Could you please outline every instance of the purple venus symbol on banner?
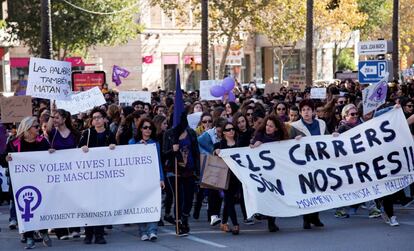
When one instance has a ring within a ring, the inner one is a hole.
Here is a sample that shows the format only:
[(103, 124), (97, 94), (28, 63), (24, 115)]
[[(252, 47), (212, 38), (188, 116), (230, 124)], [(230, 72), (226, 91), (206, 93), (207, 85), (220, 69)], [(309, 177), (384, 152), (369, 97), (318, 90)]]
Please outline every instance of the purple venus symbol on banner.
[(112, 76), (112, 80), (118, 87), (121, 83), (121, 77), (123, 78), (127, 78), (129, 76), (130, 72), (127, 70), (116, 65), (114, 65), (113, 68)]
[(16, 200), (18, 207), (19, 211), (23, 212), (22, 213), (22, 218), (25, 222), (29, 222), (31, 218), (35, 217), (34, 216), (32, 212), (36, 210), (39, 206), (41, 204), (42, 198), (40, 191), (37, 188), (33, 186), (24, 186), (17, 191), (16, 196)]
[(381, 80), (376, 86), (373, 93), (369, 98), (369, 100), (377, 102), (381, 102), (385, 100), (387, 95), (387, 82), (383, 80)]

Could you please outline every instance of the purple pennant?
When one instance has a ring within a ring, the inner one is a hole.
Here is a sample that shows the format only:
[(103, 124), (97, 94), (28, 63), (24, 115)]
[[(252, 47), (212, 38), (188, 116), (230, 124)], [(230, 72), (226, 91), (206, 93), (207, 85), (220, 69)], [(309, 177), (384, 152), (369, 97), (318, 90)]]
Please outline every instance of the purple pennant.
[(377, 102), (381, 102), (385, 100), (387, 95), (387, 90), (388, 84), (387, 86), (387, 81), (384, 79), (377, 83), (373, 93), (369, 98), (369, 100)]
[(116, 65), (114, 65), (113, 68), (112, 76), (112, 80), (118, 87), (121, 83), (121, 81), (120, 77), (125, 78), (127, 78), (129, 76), (130, 72), (127, 70)]

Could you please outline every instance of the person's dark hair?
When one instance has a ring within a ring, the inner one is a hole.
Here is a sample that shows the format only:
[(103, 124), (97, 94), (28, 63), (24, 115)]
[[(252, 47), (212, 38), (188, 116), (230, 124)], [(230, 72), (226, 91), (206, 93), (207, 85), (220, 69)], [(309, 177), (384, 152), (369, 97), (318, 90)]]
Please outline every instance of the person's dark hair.
[(123, 115), (125, 118), (129, 115), (134, 112), (134, 108), (130, 106), (126, 106), (122, 108)]
[(132, 107), (135, 107), (137, 105), (142, 105), (144, 108), (144, 102), (137, 100), (138, 101), (134, 101), (132, 104)]
[(275, 126), (277, 129), (275, 133), (277, 137), (281, 140), (284, 140), (289, 139), (289, 136), (286, 128), (284, 122), (281, 121), (277, 116), (273, 115), (269, 115), (265, 117), (263, 122), (260, 127), (256, 130), (255, 135), (260, 134), (264, 135), (266, 132), (266, 125), (268, 120), (271, 120), (275, 125)]
[(300, 113), (299, 108), (296, 106), (291, 106), (289, 109), (289, 111), (296, 111), (296, 112)]
[(232, 115), (237, 112), (239, 108), (237, 104), (234, 102), (231, 101), (227, 103), (230, 105), (232, 111), (231, 114)]
[(155, 117), (154, 115), (153, 122), (154, 123), (156, 130), (156, 134), (158, 135), (164, 132), (161, 131), (161, 126), (164, 121), (168, 119), (165, 116), (161, 115), (156, 115)]
[(253, 121), (257, 121), (258, 118), (265, 118), (265, 112), (261, 111), (263, 110), (257, 109), (259, 110), (254, 110), (253, 115), (252, 113), (252, 117)]
[(239, 130), (238, 126), (238, 122), (237, 122), (240, 117), (243, 117), (245, 119), (246, 123), (246, 128), (249, 128), (249, 125), (248, 120), (246, 116), (240, 112), (238, 112), (234, 114), (233, 119), (233, 124), (235, 127), (236, 128)]
[(305, 106), (309, 106), (313, 112), (315, 110), (315, 106), (313, 101), (310, 99), (305, 99), (303, 100), (299, 103), (299, 108), (301, 112), (303, 110), (301, 109)]
[(213, 115), (212, 117), (211, 113), (207, 112), (203, 112), (201, 116), (200, 115), (200, 119), (197, 125), (197, 127), (202, 125), (202, 123), (203, 117), (207, 116), (211, 117), (212, 121), (213, 119)]
[(142, 139), (142, 134), (141, 130), (145, 122), (149, 123), (152, 131), (151, 130), (151, 134), (150, 138), (154, 140), (156, 139), (156, 128), (154, 123), (151, 119), (147, 118), (143, 118), (141, 119), (140, 120), (137, 129), (136, 128), (137, 132), (135, 138), (136, 142), (137, 142)]
[(223, 118), (224, 117), (221, 117), (217, 118), (214, 122), (214, 127), (216, 127), (223, 128), (227, 122), (227, 119)]
[(79, 140), (80, 136), (80, 132), (76, 129), (78, 128), (74, 128), (72, 121), (71, 115), (70, 112), (67, 111), (62, 109), (57, 109), (56, 112), (64, 119), (65, 125), (75, 137), (76, 140)]
[(103, 118), (106, 118), (107, 117), (107, 113), (102, 109), (100, 107), (96, 107), (92, 109), (90, 113), (90, 118), (93, 119), (93, 114), (96, 113), (100, 113)]
[[(234, 131), (235, 135), (234, 133), (234, 139), (237, 139), (237, 132), (236, 128), (232, 122), (226, 122), (222, 128), (223, 128), (223, 132), (224, 132), (224, 128), (225, 129), (227, 125), (231, 125), (235, 130)], [(223, 139), (225, 139), (224, 136)]]
[(288, 115), (288, 111), (289, 107), (285, 102), (283, 102), (280, 101), (276, 103), (273, 108), (273, 111), (276, 115), (277, 113), (277, 108), (279, 105), (283, 105), (285, 108), (285, 115)]
[(226, 110), (221, 106), (217, 106), (219, 107), (215, 107), (213, 111), (213, 120), (215, 120), (220, 117), (224, 110)]

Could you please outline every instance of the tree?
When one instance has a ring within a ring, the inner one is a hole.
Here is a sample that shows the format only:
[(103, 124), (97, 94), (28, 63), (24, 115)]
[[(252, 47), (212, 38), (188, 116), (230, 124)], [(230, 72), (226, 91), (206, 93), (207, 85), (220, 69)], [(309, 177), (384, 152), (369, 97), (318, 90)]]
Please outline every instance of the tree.
[(333, 72), (337, 71), (337, 65), (338, 59), (343, 49), (347, 47), (352, 38), (352, 32), (364, 25), (368, 17), (367, 15), (359, 10), (357, 0), (336, 0), (336, 4), (332, 5), (333, 0), (320, 0), (315, 2), (315, 30), (319, 37), (319, 42), (326, 43), (333, 43)]
[[(95, 0), (91, 1), (71, 0), (71, 3), (84, 9), (102, 13), (108, 13), (113, 12), (117, 14), (94, 14), (83, 11), (73, 7), (62, 1), (52, 1), (52, 15), (53, 57), (62, 60), (70, 54), (82, 53), (85, 54), (90, 47), (98, 45), (113, 45), (125, 43), (130, 39), (135, 38), (143, 28), (135, 21), (135, 17), (138, 12), (138, 8), (135, 0)], [(24, 0), (8, 1), (9, 15), (6, 21), (12, 33), (17, 34), (19, 40), (29, 47), (32, 54), (36, 55), (40, 55), (41, 44), (40, 33), (40, 1)], [(116, 10), (126, 10), (118, 12)]]
[(388, 0), (358, 0), (358, 7), (359, 11), (365, 13), (368, 17), (365, 22), (360, 28), (360, 36), (362, 41), (369, 40), (376, 40), (379, 38), (377, 33), (379, 29), (385, 25), (390, 20), (392, 13), (392, 5), (389, 4), (392, 3)]
[[(279, 67), (278, 76), (280, 85), (282, 83), (284, 66), (290, 59), (294, 51), (298, 41), (304, 38), (306, 23), (306, 9), (305, 2), (301, 0), (274, 0), (256, 16), (255, 27), (256, 31), (265, 35), (268, 39), (272, 46), (274, 59), (278, 62)], [(288, 57), (283, 57), (283, 53), (286, 48), (288, 48)]]
[[(242, 36), (244, 32), (250, 30), (254, 25), (254, 18), (258, 12), (262, 10), (272, 0), (257, 0), (253, 1), (249, 0), (230, 0), (226, 1), (218, 0), (209, 0), (209, 40), (218, 43), (224, 43), (225, 45), (224, 52), (220, 61), (219, 72), (219, 78), (223, 78), (224, 74), (226, 58), (227, 58), (230, 47), (233, 43), (241, 43), (243, 40)], [(197, 21), (200, 22), (201, 14), (201, 0), (151, 0), (151, 5), (159, 5), (170, 18), (175, 18), (178, 23), (188, 23), (186, 19), (190, 7)]]

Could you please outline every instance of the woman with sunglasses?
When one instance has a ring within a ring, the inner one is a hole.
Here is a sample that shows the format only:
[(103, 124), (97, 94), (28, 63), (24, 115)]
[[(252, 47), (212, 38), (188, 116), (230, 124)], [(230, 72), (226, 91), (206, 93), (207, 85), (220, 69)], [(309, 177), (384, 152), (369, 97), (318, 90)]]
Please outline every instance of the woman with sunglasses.
[(213, 120), (211, 114), (208, 112), (203, 112), (203, 113), (201, 116), (200, 121), (198, 125), (195, 130), (195, 131), (198, 137), (199, 136), (204, 132), (212, 128), (213, 126)]
[[(50, 147), (48, 141), (43, 137), (39, 135), (40, 125), (38, 119), (35, 117), (25, 117), (21, 122), (17, 130), (16, 139), (10, 141), (7, 147), (7, 153), (18, 152), (47, 151)], [(23, 238), (26, 242), (26, 249), (31, 249), (35, 248), (34, 231), (28, 231), (23, 234)], [(51, 246), (52, 242), (48, 234), (47, 229), (44, 229), (39, 231), (41, 235), (45, 246)], [(12, 207), (10, 209), (10, 216), (16, 216), (14, 204), (16, 203), (12, 203)], [(11, 156), (12, 155), (8, 154), (5, 159), (8, 162), (12, 160)], [(9, 191), (12, 193), (12, 184), (10, 183)], [(5, 167), (8, 163), (2, 163)]]
[[(155, 140), (156, 138), (156, 129), (154, 124), (151, 119), (147, 118), (142, 118), (139, 123), (137, 129), (136, 136), (128, 142), (131, 144), (156, 144), (159, 162), (160, 182), (161, 189), (165, 189), (164, 178), (160, 155), (160, 147), (159, 143)], [(139, 229), (139, 234), (143, 242), (149, 240), (154, 241), (158, 238), (157, 235), (158, 222), (150, 222), (146, 223), (138, 223)]]
[(276, 116), (278, 116), (280, 120), (284, 122), (288, 122), (289, 120), (288, 109), (286, 103), (282, 102), (280, 102), (275, 105), (275, 107), (274, 112)]
[[(233, 235), (238, 235), (240, 231), (240, 227), (237, 220), (237, 216), (235, 208), (235, 196), (241, 186), (240, 182), (230, 169), (229, 173), (230, 177), (229, 182), (228, 189), (224, 191), (224, 207), (223, 211), (222, 224), (220, 225), (220, 229), (225, 232), (232, 232)], [(223, 149), (239, 147), (237, 139), (236, 129), (232, 123), (227, 122), (223, 129), (223, 139), (214, 146), (215, 148), (214, 155), (220, 155), (220, 149)], [(233, 229), (231, 229), (227, 223), (229, 216), (233, 225)]]
[[(264, 143), (279, 141), (289, 139), (289, 136), (284, 123), (275, 115), (268, 115), (264, 120), (261, 126), (255, 131), (254, 136), (252, 143), (249, 147), (253, 148), (257, 147)], [(279, 230), (279, 227), (275, 223), (275, 217), (268, 216), (268, 228), (269, 232), (275, 232)]]

